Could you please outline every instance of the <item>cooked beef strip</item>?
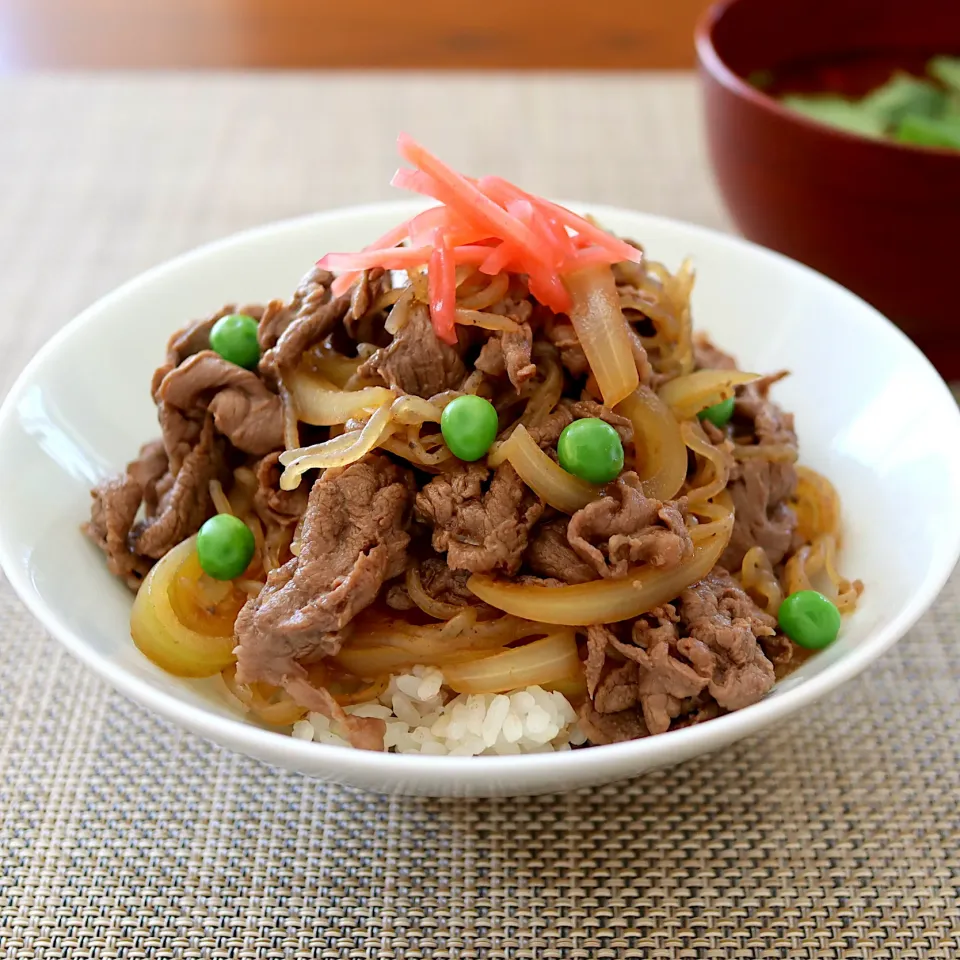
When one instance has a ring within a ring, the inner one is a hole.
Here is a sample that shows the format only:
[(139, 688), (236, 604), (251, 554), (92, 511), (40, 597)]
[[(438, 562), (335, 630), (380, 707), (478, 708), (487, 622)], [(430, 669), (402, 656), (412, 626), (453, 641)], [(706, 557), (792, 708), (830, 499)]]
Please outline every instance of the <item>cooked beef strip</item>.
[(536, 375), (537, 369), (532, 360), (533, 334), (530, 320), (533, 310), (529, 300), (515, 301), (507, 299), (491, 308), (491, 312), (510, 317), (517, 323), (519, 329), (515, 332), (498, 332), (492, 334), (483, 346), (474, 364), (475, 368), (492, 377), (506, 375), (511, 383), (518, 392), (522, 385)]
[(112, 574), (122, 579), (132, 590), (136, 590), (151, 567), (151, 560), (133, 553), (130, 546), (129, 533), (141, 504), (143, 495), (140, 484), (129, 473), (109, 478), (92, 490), (91, 520), (83, 526), (83, 531), (106, 555), (108, 568)]
[(617, 414), (593, 400), (572, 401), (562, 398), (555, 408), (542, 423), (529, 428), (530, 435), (544, 449), (555, 448), (563, 429), (575, 420), (586, 418), (600, 418), (615, 428), (624, 446), (633, 443), (633, 423), (627, 418)]
[(254, 497), (254, 507), (262, 520), (286, 526), (296, 524), (306, 511), (309, 491), (304, 483), (290, 491), (280, 490), (279, 481), (283, 468), (279, 461), (280, 452), (274, 451), (258, 461), (254, 468), (258, 484)]
[[(788, 502), (796, 490), (797, 474), (794, 462), (752, 458), (735, 461), (728, 488), (736, 511), (733, 535), (719, 563), (729, 569), (739, 570), (746, 552), (755, 545), (761, 546), (772, 564), (779, 564), (793, 544), (797, 517)], [(797, 443), (793, 415), (785, 412), (768, 397), (770, 385), (778, 379), (778, 375), (748, 384), (739, 391), (735, 406), (733, 431), (738, 442), (744, 441), (760, 446), (784, 446), (796, 449)]]
[(391, 279), (389, 273), (381, 268), (374, 268), (363, 272), (360, 278), (353, 286), (350, 297), (350, 307), (344, 322), (348, 334), (355, 342), (369, 342), (358, 328), (358, 322), (365, 317), (379, 297), (391, 289)]
[(617, 713), (602, 714), (596, 710), (591, 701), (587, 700), (581, 706), (579, 712), (579, 724), (581, 729), (593, 745), (603, 745), (641, 738), (648, 735), (648, 731), (640, 711), (631, 708)]
[[(301, 280), (289, 303), (279, 300), (271, 301), (263, 313), (258, 330), (258, 339), (263, 355), (260, 365), (274, 368), (279, 360), (281, 366), (288, 368), (299, 363), (301, 353), (295, 353), (289, 342), (281, 358), (274, 352), (286, 332), (295, 324), (302, 325), (304, 330), (296, 339), (299, 343), (301, 336), (317, 344), (330, 333), (337, 320), (330, 321), (330, 330), (318, 335), (314, 325), (323, 326), (329, 313), (325, 308), (333, 302), (330, 288), (334, 278), (329, 271), (314, 267)], [(338, 309), (342, 309), (341, 318), (349, 306), (349, 300), (342, 298)]]
[(358, 373), (364, 377), (378, 376), (389, 386), (399, 392), (428, 398), (448, 390), (459, 388), (468, 374), (458, 348), (445, 343), (437, 337), (426, 305), (417, 303), (410, 308), (406, 322), (394, 336), (390, 344), (377, 350), (360, 368)]
[(158, 482), (157, 489), (165, 488), (154, 513), (135, 524), (130, 534), (131, 548), (135, 553), (158, 560), (180, 542), (195, 533), (214, 511), (209, 489), (212, 479), (226, 480), (229, 473), (225, 460), (223, 442), (216, 434), (212, 417), (208, 415), (204, 421), (197, 441), (186, 455), (174, 474), (171, 467), (170, 476)]
[(700, 675), (708, 678), (708, 691), (722, 708), (734, 710), (756, 702), (774, 685), (774, 670), (759, 644), (757, 639), (775, 636), (775, 621), (758, 607), (726, 570), (716, 566), (707, 577), (682, 592), (678, 608), (684, 633), (677, 645), (678, 650), (693, 666)]
[[(192, 448), (188, 449), (175, 474), (169, 469), (167, 455), (158, 440), (144, 445), (137, 460), (130, 463), (125, 474), (107, 480), (94, 489), (90, 520), (83, 530), (107, 555), (109, 569), (135, 590), (154, 562), (184, 539), (196, 532), (213, 511), (209, 490), (210, 480), (224, 478), (225, 468), (221, 441), (217, 439), (211, 418), (207, 417)], [(135, 520), (142, 502), (145, 508), (143, 519)]]
[(576, 379), (584, 377), (589, 373), (589, 365), (572, 324), (561, 322), (551, 324), (545, 328), (545, 335), (559, 350), (561, 363), (566, 370)]
[(571, 517), (567, 531), (569, 546), (603, 578), (625, 577), (632, 564), (646, 563), (659, 568), (673, 568), (692, 554), (693, 546), (683, 518), (684, 500), (663, 502), (645, 496), (636, 473), (627, 470), (607, 490), (607, 495), (588, 504)]
[(464, 464), (429, 481), (416, 496), (416, 516), (433, 527), (432, 542), (434, 550), (446, 554), (450, 569), (482, 573), (501, 572), (511, 576), (518, 572), (528, 541), (529, 532), (542, 514), (543, 506), (508, 462), (498, 466), (486, 490), (484, 485), (490, 472), (482, 464)]
[(312, 486), (304, 518), (301, 553), (270, 574), (263, 589), (244, 606), (236, 622), (239, 682), (262, 681), (282, 686), (290, 677), (304, 676), (301, 665), (338, 652), (342, 639), (338, 632), (375, 599), (383, 583), (404, 571), (409, 534), (407, 530), (413, 485), (412, 475), (381, 454), (371, 454), (341, 469), (328, 469)]
[[(762, 649), (765, 642), (780, 648), (773, 618), (762, 612), (726, 571), (716, 567), (706, 578), (683, 591), (677, 602), (656, 609), (633, 622), (632, 643), (625, 643), (607, 626), (588, 627), (588, 655), (584, 670), (596, 713), (618, 715), (638, 704), (649, 733), (664, 732), (689, 711), (705, 707), (704, 695), (709, 695), (721, 709), (735, 710), (759, 700), (774, 684), (774, 668)], [(611, 649), (627, 660), (612, 667), (606, 659)]]
[(706, 334), (699, 333), (694, 336), (694, 359), (696, 369), (736, 369), (736, 360), (730, 355), (715, 346)]
[(582, 559), (571, 547), (568, 540), (568, 518), (562, 517), (538, 524), (534, 529), (524, 559), (525, 563), (533, 572), (542, 577), (551, 578), (570, 584), (582, 583), (597, 579), (597, 574), (593, 566)]
[(217, 428), (238, 450), (260, 456), (283, 447), (283, 419), (281, 399), (271, 392), (257, 374), (231, 363), (212, 351), (205, 350), (190, 357), (164, 376), (156, 393), (160, 403), (187, 416), (195, 415), (198, 411), (209, 410)]

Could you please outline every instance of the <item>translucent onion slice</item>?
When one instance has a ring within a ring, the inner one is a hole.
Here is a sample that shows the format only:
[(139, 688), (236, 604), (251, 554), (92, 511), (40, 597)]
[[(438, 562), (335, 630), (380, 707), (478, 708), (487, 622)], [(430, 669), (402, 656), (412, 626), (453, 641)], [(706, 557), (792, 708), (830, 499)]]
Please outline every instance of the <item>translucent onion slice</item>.
[(755, 599), (759, 598), (763, 609), (772, 616), (776, 617), (783, 598), (783, 590), (766, 553), (761, 546), (755, 546), (749, 549), (743, 558), (740, 577), (743, 588)]
[(640, 382), (624, 317), (621, 311), (613, 272), (608, 265), (599, 265), (568, 274), (564, 280), (573, 300), (569, 315), (581, 346), (607, 406), (613, 407), (631, 394)]
[(726, 488), (730, 472), (727, 454), (710, 443), (698, 421), (690, 420), (682, 422), (680, 429), (686, 445), (697, 456), (711, 464), (711, 474), (709, 479), (703, 476), (702, 467), (690, 484), (700, 484), (689, 491), (687, 495), (691, 501), (700, 500), (708, 500), (718, 495)]
[(393, 403), (390, 410), (391, 419), (395, 422), (406, 425), (418, 425), (427, 421), (439, 423), (442, 415), (442, 406), (414, 395), (404, 395), (396, 399)]
[(797, 515), (798, 524), (797, 532), (805, 540), (809, 541), (822, 534), (833, 535), (839, 542), (840, 530), (840, 500), (836, 490), (828, 479), (811, 469), (802, 466), (797, 468), (798, 482), (796, 492), (791, 504)]
[(139, 588), (131, 613), (131, 633), (135, 644), (141, 652), (163, 670), (178, 676), (195, 678), (213, 676), (235, 661), (233, 650), (236, 644), (232, 627), (219, 636), (189, 628), (178, 616), (171, 602), (171, 591), (174, 586), (174, 579), (195, 552), (195, 536), (182, 542), (165, 555), (151, 570)]
[(280, 459), (285, 468), (280, 478), (280, 487), (284, 490), (293, 490), (299, 485), (301, 476), (309, 470), (344, 466), (362, 458), (380, 442), (392, 434), (394, 426), (390, 421), (390, 407), (385, 405), (376, 410), (361, 430), (350, 431), (323, 443), (282, 453)]
[(646, 495), (659, 500), (669, 500), (675, 496), (685, 481), (688, 466), (686, 446), (676, 419), (668, 407), (649, 388), (641, 386), (617, 406), (616, 412), (630, 419), (633, 425), (636, 456), (635, 468)]
[(521, 422), (488, 460), (488, 464), (493, 467), (506, 460), (510, 462), (522, 480), (546, 503), (565, 513), (572, 514), (602, 495), (599, 488), (567, 472), (548, 456), (536, 443)]
[(681, 420), (693, 418), (703, 409), (721, 402), (734, 395), (735, 387), (760, 379), (761, 375), (733, 370), (713, 370), (703, 369), (667, 381), (659, 390), (659, 396), (671, 409), (676, 417)]
[(519, 330), (518, 324), (509, 317), (471, 309), (458, 308), (455, 313), (455, 321), (461, 325), (472, 326), (494, 331), (515, 332)]
[(646, 565), (635, 567), (623, 579), (608, 579), (575, 585), (547, 586), (502, 581), (483, 575), (473, 575), (467, 583), (471, 591), (482, 600), (513, 615), (554, 624), (577, 626), (608, 623), (633, 618), (675, 598), (683, 589), (703, 578), (714, 566), (728, 543), (733, 527), (733, 513), (723, 506), (724, 518), (713, 523), (694, 528), (691, 533), (695, 542), (693, 556), (672, 570), (659, 570)]
[(375, 409), (392, 402), (396, 396), (391, 390), (383, 387), (369, 387), (354, 391), (336, 389), (319, 378), (301, 370), (287, 377), (287, 383), (299, 420), (318, 426), (328, 426), (345, 423), (352, 418), (363, 418)]
[(443, 671), (446, 684), (458, 693), (473, 694), (487, 694), (500, 693), (534, 685), (542, 685), (575, 677), (582, 672), (573, 630), (565, 630), (501, 653), (468, 662), (448, 665)]

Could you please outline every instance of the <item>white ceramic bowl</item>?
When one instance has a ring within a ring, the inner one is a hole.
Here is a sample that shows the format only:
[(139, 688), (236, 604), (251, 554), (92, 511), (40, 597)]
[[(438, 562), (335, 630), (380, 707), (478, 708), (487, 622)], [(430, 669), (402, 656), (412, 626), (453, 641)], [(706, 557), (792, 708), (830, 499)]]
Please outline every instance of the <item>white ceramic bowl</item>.
[(690, 253), (699, 271), (695, 297), (696, 324), (737, 355), (745, 368), (766, 371), (789, 367), (795, 375), (777, 388), (778, 399), (796, 413), (803, 461), (827, 474), (839, 488), (845, 511), (844, 570), (867, 585), (861, 604), (835, 644), (808, 661), (759, 704), (705, 724), (638, 741), (565, 753), (499, 758), (456, 758), (378, 754), (305, 742), (252, 725), (217, 696), (212, 682), (184, 681), (167, 675), (141, 656), (129, 638), (130, 593), (108, 574), (102, 556), (78, 531), (88, 512), (90, 486), (131, 459), (141, 443), (159, 433), (148, 385), (170, 332), (224, 304), (289, 296), (307, 267), (325, 251), (357, 249), (418, 208), (406, 202), (335, 212), (265, 227), (198, 249), (140, 276), (85, 311), (49, 342), (25, 370), (0, 411), (0, 561), (14, 588), (45, 626), (67, 649), (127, 696), (177, 724), (228, 748), (304, 774), (386, 793), (438, 795), (517, 795), (558, 791), (625, 778), (682, 761), (764, 729), (851, 678), (898, 639), (930, 605), (953, 567), (960, 548), (960, 415), (951, 394), (926, 360), (896, 328), (851, 293), (803, 266), (748, 243), (699, 228), (617, 209), (590, 208), (609, 228), (644, 242), (651, 255), (674, 267)]

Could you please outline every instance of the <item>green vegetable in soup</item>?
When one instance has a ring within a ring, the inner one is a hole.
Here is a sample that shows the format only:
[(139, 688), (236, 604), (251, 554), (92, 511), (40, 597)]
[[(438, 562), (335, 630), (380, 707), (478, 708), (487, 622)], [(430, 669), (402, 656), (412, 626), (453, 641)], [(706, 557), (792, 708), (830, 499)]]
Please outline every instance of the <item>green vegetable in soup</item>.
[(908, 115), (899, 124), (895, 133), (896, 139), (901, 142), (931, 147), (952, 148), (960, 150), (960, 118), (950, 119), (940, 119), (916, 115)]
[(864, 111), (857, 102), (835, 94), (811, 95), (794, 94), (783, 96), (782, 101), (785, 105), (815, 121), (850, 132), (870, 137), (881, 137), (884, 132), (884, 123), (869, 111)]
[(960, 94), (960, 57), (938, 56), (931, 59), (927, 65), (927, 72), (949, 90)]
[(917, 77), (898, 71), (885, 83), (858, 100), (831, 93), (815, 94), (786, 94), (781, 99), (785, 105), (813, 120), (853, 134), (874, 138), (888, 138), (902, 143), (928, 147), (960, 149), (960, 57), (938, 56), (928, 62), (927, 69), (930, 79)]

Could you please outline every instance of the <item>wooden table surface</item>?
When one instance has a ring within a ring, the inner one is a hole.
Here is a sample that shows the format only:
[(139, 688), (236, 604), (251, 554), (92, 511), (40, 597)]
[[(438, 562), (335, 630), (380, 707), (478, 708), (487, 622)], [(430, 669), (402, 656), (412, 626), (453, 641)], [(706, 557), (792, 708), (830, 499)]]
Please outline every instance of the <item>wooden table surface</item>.
[(29, 0), (0, 0), (0, 70), (29, 67), (130, 68), (207, 67), (342, 68), (571, 68), (608, 69), (689, 67), (693, 61), (692, 27), (709, 0), (486, 0), (476, 3), (465, 0), (407, 0), (403, 4), (384, 0)]

